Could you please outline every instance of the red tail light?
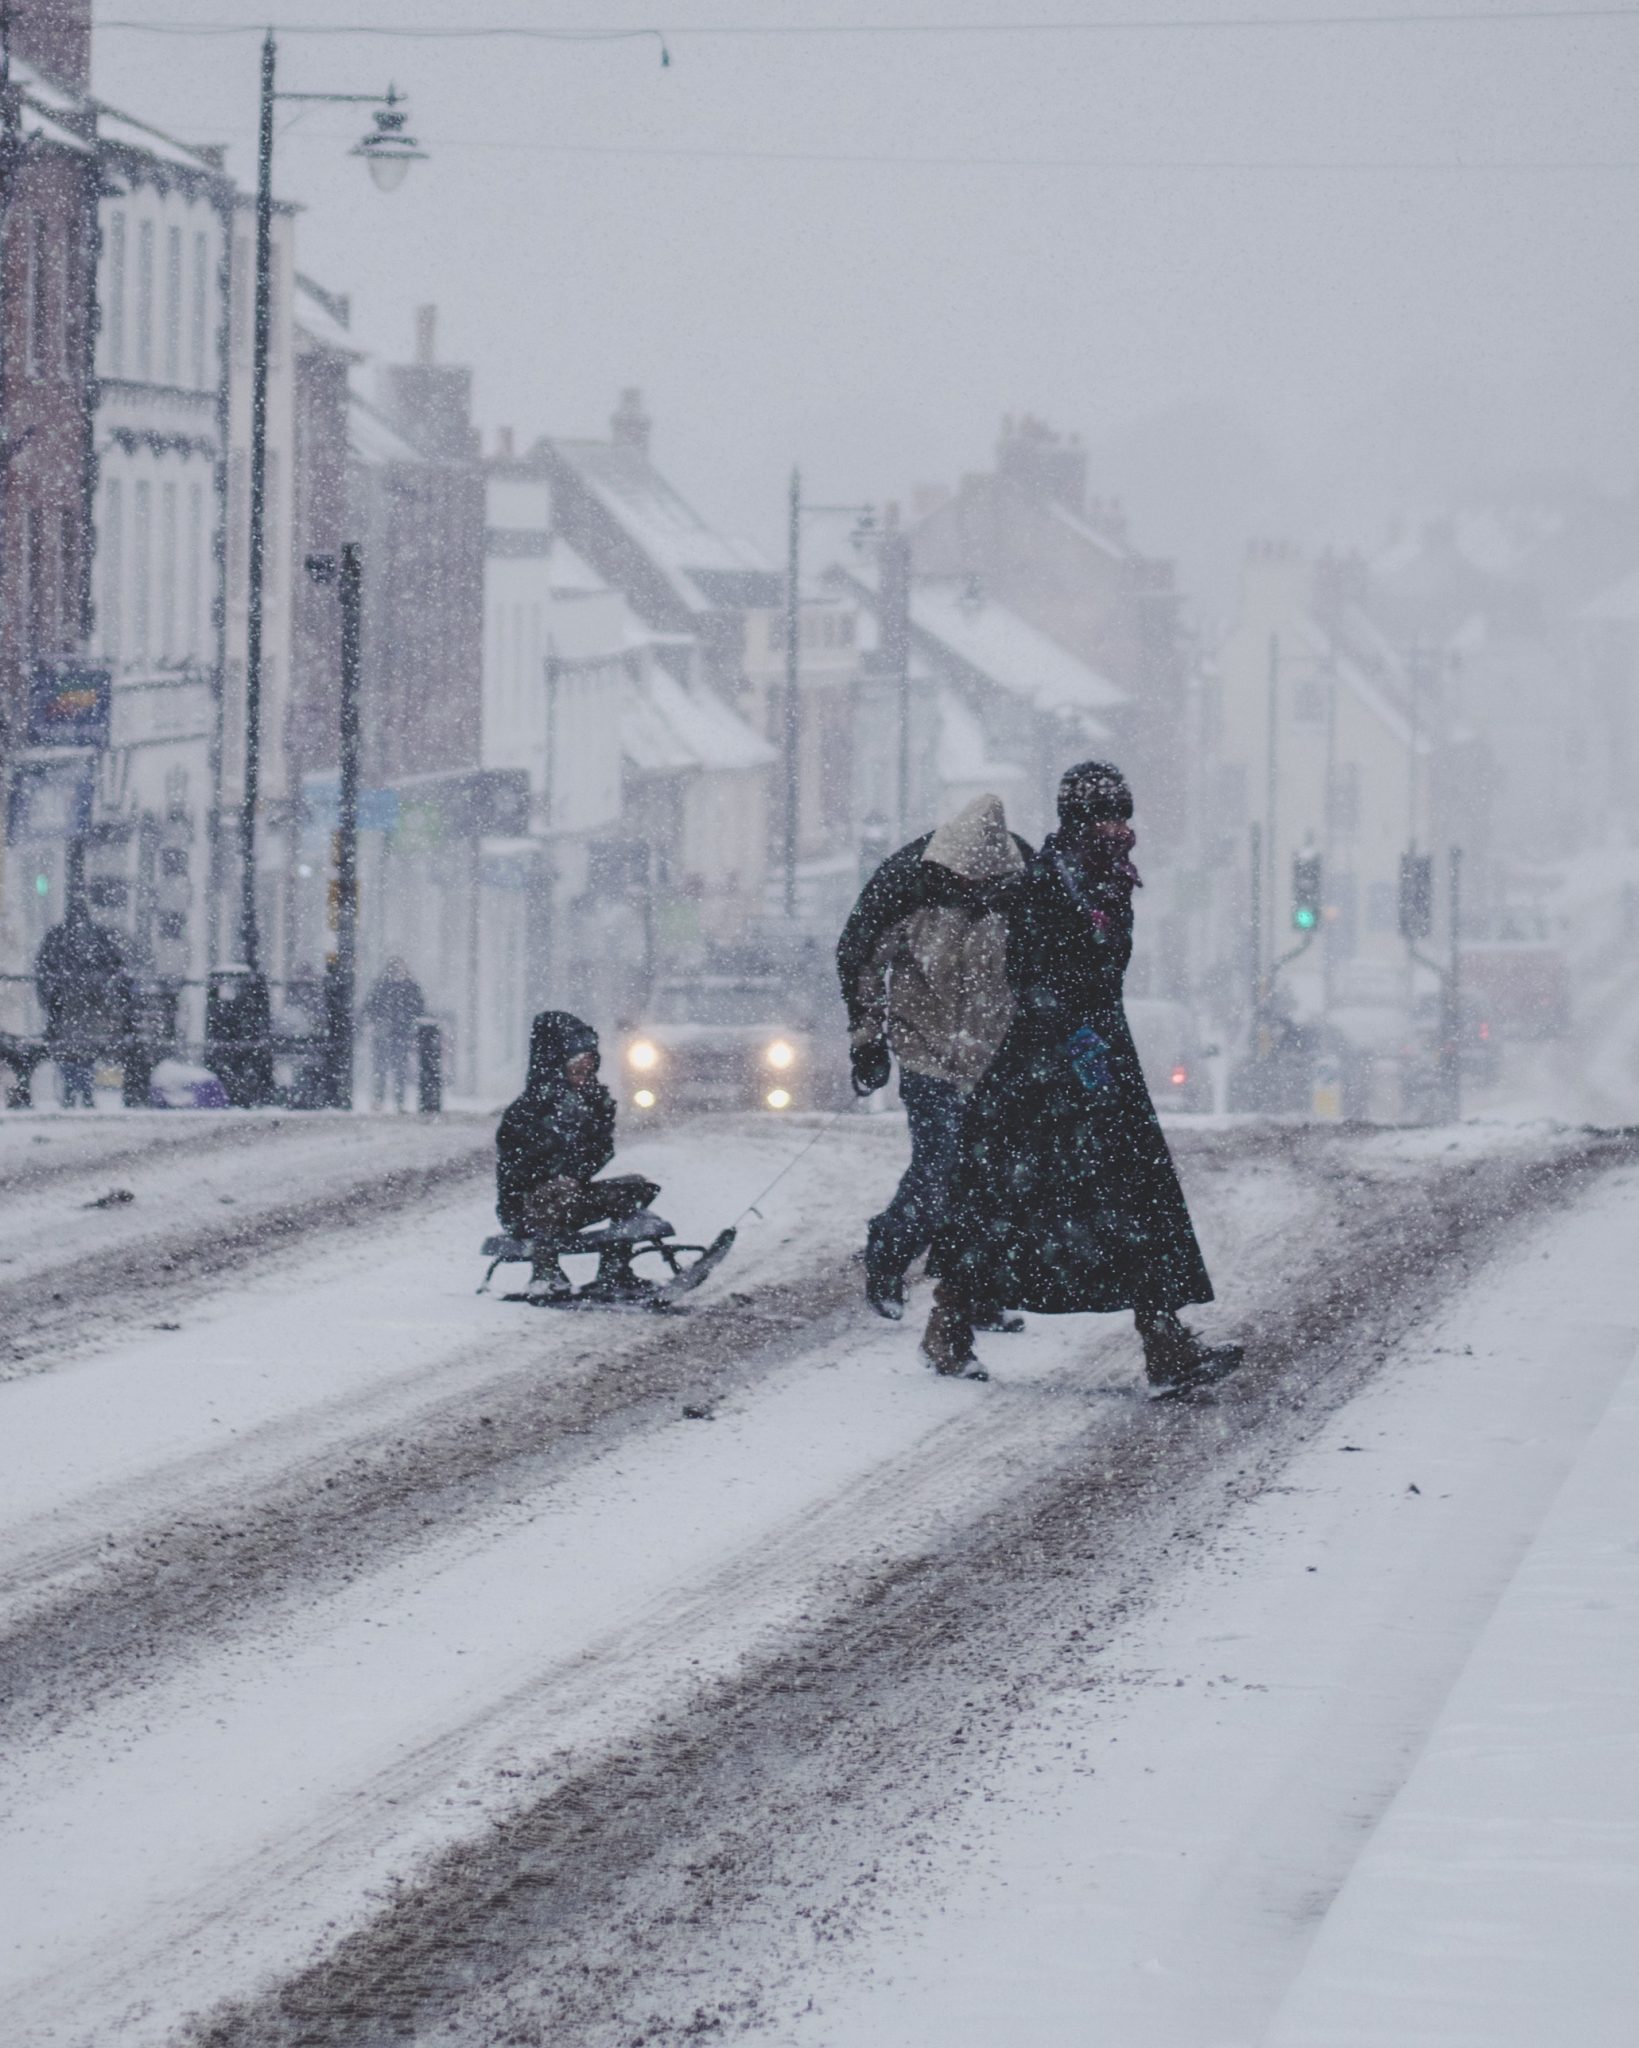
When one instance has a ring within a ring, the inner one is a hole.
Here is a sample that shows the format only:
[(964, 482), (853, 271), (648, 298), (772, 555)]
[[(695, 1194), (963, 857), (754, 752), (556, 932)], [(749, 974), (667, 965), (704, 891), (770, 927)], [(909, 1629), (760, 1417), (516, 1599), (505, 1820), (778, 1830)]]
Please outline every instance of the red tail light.
[(1173, 1069), (1170, 1077), (1172, 1086), (1181, 1087), (1186, 1085), (1189, 1077), (1187, 1069), (1181, 1065)]

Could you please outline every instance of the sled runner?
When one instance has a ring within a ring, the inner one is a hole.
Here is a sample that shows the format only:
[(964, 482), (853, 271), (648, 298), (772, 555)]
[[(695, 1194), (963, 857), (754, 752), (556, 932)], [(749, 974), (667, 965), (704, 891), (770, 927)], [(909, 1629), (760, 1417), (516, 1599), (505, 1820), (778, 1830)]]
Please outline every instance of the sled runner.
[[(577, 1289), (557, 1267), (557, 1281), (502, 1296), (506, 1302), (561, 1308), (593, 1308), (663, 1312), (699, 1286), (724, 1259), (737, 1238), (734, 1228), (725, 1229), (707, 1247), (676, 1243), (673, 1226), (653, 1211), (644, 1210), (627, 1219), (602, 1223), (558, 1238), (537, 1239), (501, 1234), (485, 1239), (482, 1253), (491, 1263), (477, 1292), (486, 1293), (497, 1269), (504, 1263), (532, 1264), (541, 1256), (554, 1261), (580, 1254), (597, 1254), (599, 1262), (594, 1278)], [(653, 1281), (634, 1272), (633, 1260), (646, 1254), (658, 1258), (670, 1277)]]

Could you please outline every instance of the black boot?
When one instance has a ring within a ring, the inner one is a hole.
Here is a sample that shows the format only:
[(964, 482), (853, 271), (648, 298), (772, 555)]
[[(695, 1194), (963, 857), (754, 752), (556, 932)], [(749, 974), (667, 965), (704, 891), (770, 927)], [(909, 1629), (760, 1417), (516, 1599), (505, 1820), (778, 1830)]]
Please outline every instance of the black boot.
[(1236, 1370), (1244, 1360), (1243, 1348), (1238, 1345), (1210, 1346), (1179, 1320), (1175, 1311), (1167, 1310), (1138, 1316), (1138, 1328), (1144, 1350), (1147, 1377), (1156, 1392), (1181, 1391), (1193, 1386), (1206, 1385)]
[(553, 1304), (573, 1299), (575, 1289), (556, 1256), (537, 1253), (532, 1263), (531, 1277), (526, 1290), (526, 1300), (538, 1304)]
[(880, 1234), (874, 1224), (868, 1231), (865, 1258), (866, 1283), (865, 1287), (867, 1302), (877, 1314), (890, 1321), (899, 1322), (903, 1317), (905, 1306), (904, 1273), (888, 1263), (884, 1255)]

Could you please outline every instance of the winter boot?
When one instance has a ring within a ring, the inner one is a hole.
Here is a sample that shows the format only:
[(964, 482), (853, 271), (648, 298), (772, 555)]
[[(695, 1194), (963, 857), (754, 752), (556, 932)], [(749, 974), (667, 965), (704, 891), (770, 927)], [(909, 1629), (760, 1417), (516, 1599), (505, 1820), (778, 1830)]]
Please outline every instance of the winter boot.
[(1147, 1377), (1155, 1393), (1177, 1392), (1209, 1384), (1236, 1370), (1243, 1361), (1243, 1348), (1237, 1345), (1209, 1346), (1170, 1310), (1138, 1318), (1138, 1328), (1144, 1350)]
[(1021, 1334), (1026, 1326), (1024, 1317), (1016, 1312), (999, 1305), (988, 1305), (975, 1312), (972, 1325), (976, 1331), (995, 1334)]
[(902, 1320), (905, 1308), (905, 1289), (903, 1273), (894, 1269), (885, 1259), (880, 1234), (873, 1223), (868, 1231), (865, 1258), (866, 1281), (865, 1288), (867, 1301), (873, 1310), (885, 1319), (896, 1322)]
[(977, 1360), (973, 1346), (973, 1324), (965, 1311), (939, 1299), (938, 1292), (919, 1348), (938, 1375), (984, 1381), (990, 1376)]
[(630, 1247), (623, 1244), (605, 1246), (600, 1255), (598, 1272), (584, 1290), (582, 1298), (589, 1302), (620, 1307), (644, 1304), (656, 1295), (658, 1290), (654, 1283), (639, 1277), (632, 1269)]
[(532, 1303), (546, 1305), (571, 1300), (576, 1290), (556, 1257), (538, 1253), (532, 1263), (532, 1274), (525, 1291), (526, 1300)]

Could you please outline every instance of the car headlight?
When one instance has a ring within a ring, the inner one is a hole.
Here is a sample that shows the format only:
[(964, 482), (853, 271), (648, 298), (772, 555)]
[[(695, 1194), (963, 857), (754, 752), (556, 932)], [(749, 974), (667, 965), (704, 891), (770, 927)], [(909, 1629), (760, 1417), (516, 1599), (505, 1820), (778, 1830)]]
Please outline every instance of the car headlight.
[(788, 1091), (781, 1088), (776, 1088), (768, 1092), (765, 1099), (768, 1107), (777, 1111), (787, 1108), (790, 1104), (791, 1099)]
[(647, 1040), (637, 1040), (629, 1047), (627, 1055), (629, 1064), (635, 1069), (641, 1072), (647, 1072), (657, 1066), (660, 1057), (659, 1050), (653, 1043)]
[(777, 1039), (768, 1046), (765, 1053), (765, 1060), (768, 1065), (782, 1071), (792, 1066), (796, 1056), (794, 1048), (787, 1042), (782, 1039)]

